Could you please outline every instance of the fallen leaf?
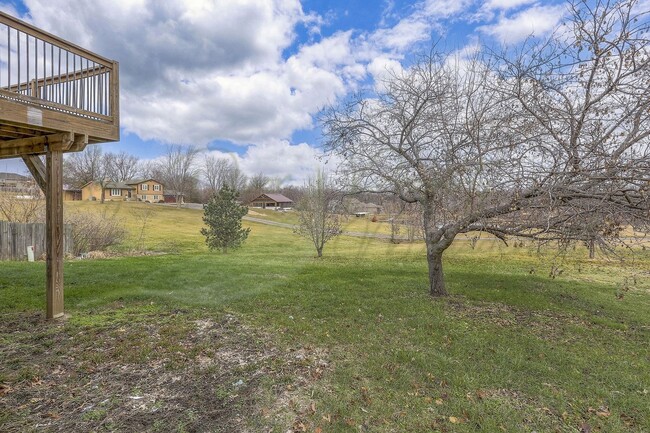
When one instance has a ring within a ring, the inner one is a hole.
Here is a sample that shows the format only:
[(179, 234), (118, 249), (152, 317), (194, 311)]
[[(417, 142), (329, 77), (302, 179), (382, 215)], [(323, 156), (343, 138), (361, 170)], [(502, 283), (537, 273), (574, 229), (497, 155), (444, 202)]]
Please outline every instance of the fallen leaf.
[(454, 423), (452, 424), (457, 424), (461, 422), (459, 418), (452, 416), (449, 417), (449, 422)]
[(598, 411), (596, 411), (596, 415), (600, 417), (608, 417), (612, 414), (611, 413), (607, 407), (600, 407)]
[(584, 423), (581, 425), (580, 432), (581, 433), (591, 433), (591, 428), (588, 424)]
[(445, 402), (441, 399), (436, 399), (435, 402), (437, 405), (443, 405), (444, 403)]
[(322, 428), (320, 427), (316, 427), (314, 431), (314, 433), (322, 433)]

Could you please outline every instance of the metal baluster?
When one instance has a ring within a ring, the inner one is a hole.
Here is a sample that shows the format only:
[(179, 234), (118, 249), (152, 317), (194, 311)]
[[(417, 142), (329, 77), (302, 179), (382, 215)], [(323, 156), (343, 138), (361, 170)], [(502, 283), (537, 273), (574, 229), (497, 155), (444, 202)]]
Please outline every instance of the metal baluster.
[(20, 32), (16, 28), (17, 42), (17, 93), (20, 94), (21, 90), (21, 53)]
[(43, 99), (47, 99), (46, 78), (47, 74), (46, 61), (46, 54), (47, 52), (46, 47), (46, 43), (47, 42), (43, 41), (43, 84), (41, 94), (41, 98)]
[(29, 96), (31, 92), (30, 89), (30, 67), (29, 69), (30, 63), (30, 59), (29, 38), (29, 34), (26, 34), (26, 87), (27, 85), (26, 94)]
[(35, 66), (34, 64), (35, 72), (35, 87), (34, 85), (35, 92), (33, 96), (36, 98), (40, 97), (39, 96), (38, 83), (38, 38), (35, 37)]
[(61, 103), (62, 99), (61, 84), (61, 48), (57, 46), (58, 50), (58, 86), (57, 84), (58, 96), (57, 103)]
[(11, 29), (9, 26), (7, 29), (8, 40), (7, 44), (8, 58), (8, 75), (7, 90), (10, 91), (11, 89), (11, 38), (10, 33)]

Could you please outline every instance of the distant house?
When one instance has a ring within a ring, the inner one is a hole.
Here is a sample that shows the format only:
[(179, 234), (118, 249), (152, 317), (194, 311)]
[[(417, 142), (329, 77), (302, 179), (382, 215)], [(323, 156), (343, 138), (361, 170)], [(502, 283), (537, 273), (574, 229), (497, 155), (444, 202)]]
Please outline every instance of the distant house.
[(378, 205), (374, 203), (361, 203), (357, 206), (356, 211), (368, 214), (378, 214), (382, 213), (382, 206)]
[(352, 197), (345, 200), (344, 206), (347, 211), (348, 212), (358, 217), (362, 217), (368, 215), (379, 214), (383, 213), (383, 207), (377, 204), (369, 202), (364, 202)]
[[(104, 200), (114, 201), (125, 200), (132, 198), (134, 188), (126, 183), (109, 181), (104, 184)], [(102, 196), (102, 189), (100, 183), (95, 181), (91, 181), (81, 187), (82, 200), (101, 200)]]
[(281, 194), (262, 194), (250, 202), (249, 206), (263, 209), (270, 208), (288, 208), (293, 206), (294, 202), (290, 199)]
[(26, 192), (34, 189), (36, 185), (34, 180), (30, 177), (14, 173), (0, 172), (0, 191), (22, 192)]
[(184, 195), (182, 194), (177, 194), (176, 191), (172, 190), (165, 190), (164, 195), (164, 202), (167, 203), (177, 203), (177, 199), (178, 199), (182, 205), (184, 202)]
[[(152, 203), (162, 202), (164, 199), (164, 188), (161, 183), (153, 179), (135, 179), (122, 182), (116, 182), (110, 181), (105, 183), (104, 188), (104, 198), (111, 201), (118, 200), (134, 200)], [(81, 200), (101, 200), (101, 195), (102, 191), (99, 182), (92, 181), (88, 183), (81, 188)]]
[(133, 187), (133, 194), (135, 199), (139, 201), (154, 203), (164, 202), (165, 193), (163, 184), (154, 179), (135, 179), (124, 182), (126, 184)]
[(64, 185), (63, 190), (63, 200), (66, 201), (77, 201), (82, 200), (82, 189), (80, 188), (75, 188), (68, 185)]

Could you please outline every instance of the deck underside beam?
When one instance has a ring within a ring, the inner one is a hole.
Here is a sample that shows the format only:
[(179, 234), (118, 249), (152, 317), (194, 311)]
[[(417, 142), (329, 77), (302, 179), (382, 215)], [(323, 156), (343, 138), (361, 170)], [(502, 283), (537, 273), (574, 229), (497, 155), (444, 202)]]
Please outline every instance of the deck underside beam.
[(84, 134), (60, 133), (56, 134), (44, 135), (35, 137), (15, 139), (3, 142), (0, 148), (0, 159), (4, 158), (21, 157), (25, 155), (38, 155), (47, 154), (47, 147), (55, 147), (64, 152), (79, 151), (83, 150), (88, 143), (88, 135)]

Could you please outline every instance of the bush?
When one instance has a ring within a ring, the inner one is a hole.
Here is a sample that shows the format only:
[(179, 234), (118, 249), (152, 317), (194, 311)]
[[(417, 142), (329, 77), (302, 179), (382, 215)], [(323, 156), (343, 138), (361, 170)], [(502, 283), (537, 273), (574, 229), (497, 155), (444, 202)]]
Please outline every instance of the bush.
[(124, 240), (127, 234), (126, 230), (120, 223), (115, 215), (109, 216), (104, 212), (100, 214), (88, 212), (79, 212), (65, 216), (66, 224), (72, 224), (73, 250), (74, 255), (78, 255), (92, 251), (99, 251), (107, 249), (110, 246), (118, 244)]

